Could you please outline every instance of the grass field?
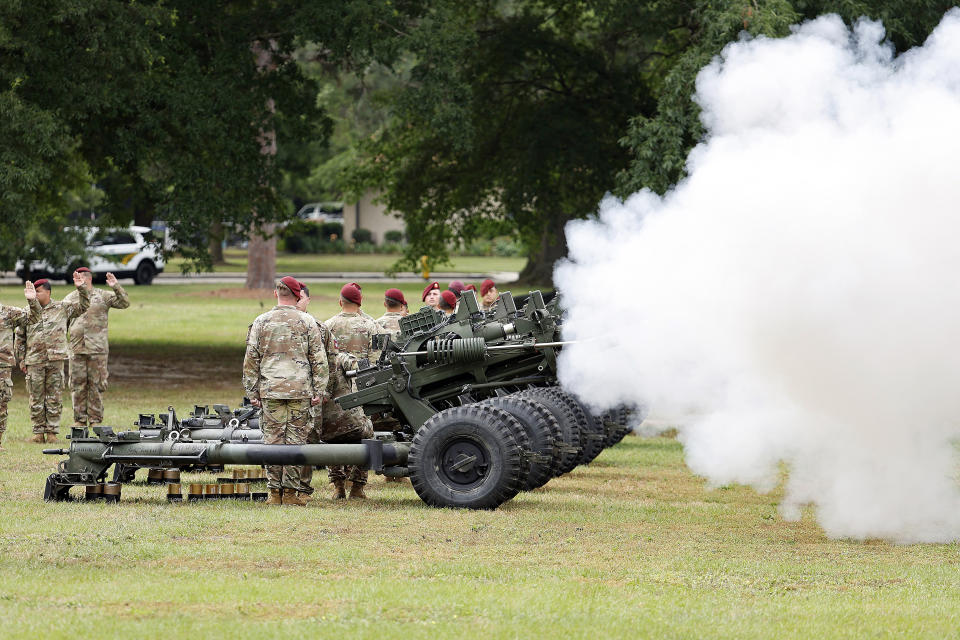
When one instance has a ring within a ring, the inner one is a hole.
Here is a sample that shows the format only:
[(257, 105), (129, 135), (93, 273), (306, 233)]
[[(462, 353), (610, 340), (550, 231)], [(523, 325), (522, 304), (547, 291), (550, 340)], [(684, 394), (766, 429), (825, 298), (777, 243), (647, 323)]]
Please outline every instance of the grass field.
[[(367, 502), (328, 503), (321, 473), (313, 477), (319, 495), (304, 509), (250, 503), (166, 504), (161, 488), (127, 484), (121, 505), (74, 503), (44, 504), (40, 499), (44, 480), (57, 461), (25, 442), (29, 430), (22, 378), (17, 376), (4, 452), (0, 456), (0, 632), (6, 638), (149, 637), (245, 638), (314, 636), (436, 638), (607, 638), (767, 638), (960, 637), (960, 548), (957, 544), (900, 546), (826, 539), (809, 512), (798, 522), (784, 522), (776, 510), (778, 491), (766, 496), (739, 485), (712, 490), (685, 468), (680, 444), (672, 437), (629, 438), (584, 466), (489, 513), (426, 508), (408, 485), (389, 485), (373, 476)], [(193, 285), (132, 288), (133, 308), (111, 314), (112, 363), (106, 422), (125, 427), (140, 413), (239, 400), (243, 333), (263, 301), (223, 288), (219, 294)], [(332, 292), (317, 287), (315, 315), (324, 318), (333, 313)], [(0, 288), (0, 302), (21, 304), (19, 288)]]
[[(280, 253), (277, 257), (277, 273), (351, 272), (373, 272), (382, 273), (391, 268), (401, 256), (388, 254), (290, 254)], [(432, 270), (437, 272), (490, 273), (509, 271), (519, 272), (526, 262), (525, 258), (509, 257), (453, 256), (450, 263), (436, 266)], [(229, 249), (224, 252), (226, 264), (216, 266), (214, 272), (245, 272), (247, 265), (247, 254), (245, 250)], [(173, 259), (168, 265), (166, 271), (170, 273), (179, 273), (182, 259)]]

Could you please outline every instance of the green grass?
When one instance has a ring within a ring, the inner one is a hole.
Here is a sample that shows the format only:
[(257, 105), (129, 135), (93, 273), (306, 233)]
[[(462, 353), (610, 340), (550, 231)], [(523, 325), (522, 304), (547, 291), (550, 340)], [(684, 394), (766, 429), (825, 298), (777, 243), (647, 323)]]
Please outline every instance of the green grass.
[[(380, 254), (361, 255), (357, 254), (290, 254), (280, 253), (277, 257), (277, 273), (364, 272), (384, 273), (399, 259), (400, 255)], [(447, 273), (479, 273), (484, 274), (508, 271), (520, 271), (526, 262), (525, 258), (509, 257), (453, 256), (450, 263), (437, 266), (432, 271)], [(226, 250), (225, 255), (226, 264), (216, 266), (214, 272), (245, 272), (247, 267), (247, 254), (245, 250)], [(166, 271), (170, 273), (179, 273), (183, 259), (176, 258), (169, 262)]]
[[(960, 545), (899, 545), (826, 539), (808, 511), (800, 522), (784, 522), (775, 508), (779, 494), (762, 495), (740, 486), (711, 489), (686, 469), (680, 445), (673, 438), (628, 438), (592, 462), (489, 513), (426, 508), (409, 485), (390, 485), (373, 476), (367, 502), (330, 503), (320, 495), (303, 509), (248, 503), (166, 504), (162, 488), (126, 484), (121, 505), (75, 503), (45, 504), (40, 500), (43, 482), (57, 461), (25, 442), (29, 432), (22, 377), (18, 376), (0, 465), (0, 624), (4, 637), (269, 637), (314, 636), (436, 638), (460, 637), (523, 638), (554, 636), (561, 638), (765, 638), (960, 637)], [(259, 300), (210, 297), (200, 286), (131, 288), (133, 309), (112, 314), (111, 386), (106, 397), (106, 422), (127, 427), (138, 413), (224, 402), (235, 406), (241, 395), (239, 366), (245, 325), (259, 310)], [(17, 289), (0, 288), (0, 302), (17, 302)], [(325, 494), (322, 474), (317, 473), (313, 485)]]

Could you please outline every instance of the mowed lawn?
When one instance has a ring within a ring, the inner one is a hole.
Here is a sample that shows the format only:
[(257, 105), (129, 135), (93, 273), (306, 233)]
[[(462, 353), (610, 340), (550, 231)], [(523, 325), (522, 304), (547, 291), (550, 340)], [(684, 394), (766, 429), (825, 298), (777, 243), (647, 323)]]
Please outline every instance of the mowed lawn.
[[(41, 502), (43, 483), (58, 459), (25, 442), (29, 429), (22, 378), (18, 376), (0, 466), (0, 623), (3, 637), (200, 637), (510, 638), (707, 638), (960, 637), (960, 547), (827, 540), (809, 512), (800, 522), (784, 522), (776, 510), (777, 494), (763, 495), (739, 486), (710, 489), (684, 467), (681, 445), (672, 437), (630, 437), (592, 462), (489, 513), (426, 508), (409, 485), (389, 485), (373, 476), (367, 502), (328, 502), (322, 471), (313, 476), (318, 495), (307, 508), (271, 507), (258, 503), (167, 504), (163, 488), (125, 484), (120, 505)], [(272, 302), (221, 286), (129, 287), (134, 307), (111, 315), (113, 361), (106, 422), (128, 427), (140, 412), (158, 412), (173, 404), (182, 413), (196, 404), (237, 403), (241, 395), (239, 370), (246, 324)], [(317, 317), (333, 315), (336, 287), (314, 289)], [(0, 302), (22, 304), (17, 287), (0, 288)]]
[[(399, 254), (294, 254), (280, 252), (277, 257), (277, 273), (350, 272), (372, 272), (383, 273), (392, 268), (401, 257)], [(478, 256), (452, 256), (449, 262), (431, 266), (431, 271), (445, 273), (456, 272), (486, 274), (501, 272), (519, 272), (525, 265), (527, 259), (519, 257)], [(245, 272), (247, 267), (247, 251), (239, 249), (228, 249), (224, 252), (225, 264), (218, 265), (214, 268), (214, 272)], [(175, 257), (168, 266), (166, 272), (179, 273), (183, 260)], [(419, 267), (416, 271), (402, 270), (399, 275), (420, 275)]]

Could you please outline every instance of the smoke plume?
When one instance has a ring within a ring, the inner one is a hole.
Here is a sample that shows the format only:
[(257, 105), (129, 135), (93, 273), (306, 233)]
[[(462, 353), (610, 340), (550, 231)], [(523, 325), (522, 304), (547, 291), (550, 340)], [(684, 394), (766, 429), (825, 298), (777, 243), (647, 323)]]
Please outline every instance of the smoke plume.
[(663, 197), (644, 190), (622, 201), (609, 197), (601, 203), (598, 220), (573, 222), (566, 228), (571, 258), (557, 269), (556, 280), (568, 309), (565, 339), (594, 339), (565, 349), (561, 363), (561, 382), (598, 407), (645, 402), (658, 414), (677, 418), (688, 466), (714, 484), (745, 483), (765, 492), (778, 484), (783, 462), (789, 473), (781, 513), (792, 520), (809, 503), (830, 537), (880, 538), (902, 542), (960, 540), (960, 508), (955, 441), (960, 433), (960, 11), (952, 9), (923, 46), (895, 57), (880, 23), (863, 20), (851, 32), (837, 16), (825, 16), (797, 27), (789, 38), (744, 40), (730, 45), (698, 75), (696, 97), (709, 135), (688, 157), (688, 177)]

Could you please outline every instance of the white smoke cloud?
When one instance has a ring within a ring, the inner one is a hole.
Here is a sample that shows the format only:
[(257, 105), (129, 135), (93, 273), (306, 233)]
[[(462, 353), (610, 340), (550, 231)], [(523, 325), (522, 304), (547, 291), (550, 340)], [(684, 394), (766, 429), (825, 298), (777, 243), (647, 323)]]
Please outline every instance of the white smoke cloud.
[(709, 135), (688, 157), (689, 176), (663, 198), (646, 191), (601, 203), (598, 221), (572, 222), (567, 229), (571, 259), (557, 268), (556, 281), (568, 308), (565, 338), (617, 337), (567, 347), (561, 359), (561, 382), (598, 406), (646, 402), (660, 414), (681, 417), (680, 436), (690, 468), (716, 484), (741, 482), (765, 491), (777, 485), (782, 460), (790, 471), (782, 515), (794, 519), (803, 505), (814, 504), (818, 520), (830, 536), (915, 541), (960, 540), (960, 507), (954, 441), (960, 434), (960, 13), (952, 9), (923, 46), (895, 58), (879, 23), (862, 20), (851, 33), (835, 15), (803, 24), (785, 39), (756, 39), (732, 44), (697, 77), (697, 97)]

